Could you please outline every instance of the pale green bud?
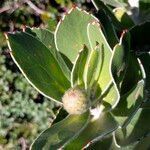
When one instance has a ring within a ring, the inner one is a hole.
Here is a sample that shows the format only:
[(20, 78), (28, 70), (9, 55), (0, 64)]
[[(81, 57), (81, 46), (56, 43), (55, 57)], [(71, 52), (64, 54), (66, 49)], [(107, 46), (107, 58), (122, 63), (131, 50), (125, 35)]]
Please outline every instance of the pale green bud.
[(62, 99), (63, 105), (64, 105), (64, 109), (70, 114), (81, 114), (85, 112), (89, 107), (90, 106), (90, 102), (87, 96), (86, 92), (78, 87), (73, 87), (75, 88), (70, 88), (70, 89), (66, 91)]

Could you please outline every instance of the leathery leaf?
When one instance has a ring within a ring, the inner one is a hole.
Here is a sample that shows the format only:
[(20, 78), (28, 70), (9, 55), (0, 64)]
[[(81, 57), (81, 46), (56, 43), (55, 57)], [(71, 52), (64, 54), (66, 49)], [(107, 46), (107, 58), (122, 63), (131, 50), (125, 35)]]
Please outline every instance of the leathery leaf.
[(93, 143), (102, 138), (108, 134), (112, 132), (117, 129), (118, 125), (111, 115), (110, 113), (101, 113), (99, 117), (95, 118), (93, 118), (87, 126), (81, 133), (80, 135), (67, 145), (66, 144), (65, 150), (70, 150), (70, 149), (74, 150), (81, 149), (85, 147), (89, 144)]
[(7, 35), (7, 39), (9, 46), (11, 50), (11, 55), (15, 62), (17, 64), (21, 71), (33, 86), (44, 95), (54, 100), (61, 101), (61, 98), (66, 90), (70, 87), (70, 83), (64, 75), (60, 66), (58, 62), (53, 55), (49, 49), (41, 42), (36, 38), (29, 34), (22, 32), (18, 32), (14, 34), (10, 33)]
[(125, 75), (126, 70), (128, 65), (130, 65), (129, 63), (130, 47), (130, 34), (126, 31), (124, 31), (121, 36), (119, 44), (118, 44), (114, 47), (112, 56), (111, 69), (112, 75), (116, 83), (119, 90), (120, 90), (121, 86), (122, 83)]
[(87, 47), (85, 45), (82, 50), (79, 52), (78, 57), (77, 57), (72, 70), (71, 75), (71, 79), (72, 87), (76, 85), (81, 85), (85, 86), (83, 78), (83, 75), (85, 66), (88, 56), (88, 51), (89, 51)]
[(103, 52), (104, 54), (103, 50), (101, 50), (98, 43), (96, 44), (98, 44), (91, 52), (85, 66), (84, 73), (84, 78), (85, 86), (86, 90), (88, 86), (89, 87), (92, 88), (95, 83), (97, 82), (102, 68), (103, 58)]
[(68, 59), (62, 55), (61, 54), (61, 53), (56, 50), (54, 39), (54, 33), (46, 29), (34, 28), (32, 28), (26, 27), (25, 32), (34, 36), (38, 39), (46, 46), (47, 46), (47, 47), (57, 60), (64, 74), (69, 81), (70, 81), (71, 71), (70, 72), (71, 68), (70, 67), (72, 64), (69, 59)]
[(89, 48), (89, 43), (87, 35), (87, 31), (86, 29), (89, 22), (96, 21), (97, 19), (91, 15), (83, 11), (78, 8), (72, 8), (72, 9), (60, 22), (57, 27), (55, 34), (55, 43), (57, 47), (58, 50), (64, 54), (73, 62), (74, 62), (78, 54), (79, 50), (80, 50), (84, 47), (82, 46), (85, 45)]
[[(92, 49), (94, 49), (98, 42), (98, 44), (100, 53), (101, 57), (100, 56), (101, 60), (100, 61), (102, 62), (98, 69), (100, 69), (99, 76), (97, 82), (97, 84), (99, 92), (99, 97), (100, 99), (105, 96), (105, 100), (104, 98), (103, 100), (110, 104), (108, 105), (112, 107), (118, 103), (119, 97), (120, 96), (117, 88), (116, 84), (113, 79), (110, 68), (111, 63), (112, 51), (109, 45), (106, 40), (105, 36), (103, 34), (101, 29), (99, 25), (99, 23), (95, 22), (91, 23), (89, 23), (87, 29), (87, 33), (88, 35), (91, 48)], [(109, 90), (111, 90), (110, 92), (106, 92)]]
[(123, 146), (127, 146), (125, 145), (131, 144), (140, 140), (142, 140), (142, 139), (150, 134), (150, 119), (149, 117), (150, 109), (144, 109), (140, 108), (133, 117), (129, 124), (125, 127), (124, 128), (120, 128), (115, 132), (116, 142), (119, 144), (117, 145)]
[(34, 142), (31, 147), (31, 150), (36, 150), (47, 149), (55, 150), (61, 148), (62, 148), (73, 139), (77, 136), (78, 136), (80, 132), (84, 129), (88, 122), (90, 117), (89, 114), (89, 112), (87, 112), (81, 115), (70, 115), (63, 120), (55, 124), (51, 127), (47, 129), (42, 133), (41, 134)]
[(143, 80), (141, 81), (136, 85), (127, 93), (125, 95), (121, 96), (120, 100), (117, 106), (112, 112), (115, 118), (118, 122), (120, 126), (127, 126), (127, 125), (130, 121), (136, 112), (137, 112), (141, 105), (144, 99), (143, 95), (144, 87), (144, 82)]

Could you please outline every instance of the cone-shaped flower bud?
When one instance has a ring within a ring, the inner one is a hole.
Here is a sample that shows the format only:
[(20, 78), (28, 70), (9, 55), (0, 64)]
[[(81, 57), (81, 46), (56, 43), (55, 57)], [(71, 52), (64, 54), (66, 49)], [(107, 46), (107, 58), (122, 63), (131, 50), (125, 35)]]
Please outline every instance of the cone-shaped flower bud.
[(70, 114), (81, 114), (85, 112), (89, 107), (90, 106), (90, 102), (86, 93), (86, 92), (78, 87), (73, 87), (75, 88), (72, 88), (66, 91), (62, 99), (63, 105), (64, 105), (64, 109)]

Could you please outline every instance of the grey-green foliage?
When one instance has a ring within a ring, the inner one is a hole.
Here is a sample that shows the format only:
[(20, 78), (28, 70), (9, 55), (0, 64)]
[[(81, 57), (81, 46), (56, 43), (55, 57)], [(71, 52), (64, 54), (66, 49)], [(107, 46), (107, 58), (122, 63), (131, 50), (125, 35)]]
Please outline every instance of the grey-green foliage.
[[(4, 148), (8, 148), (12, 149), (13, 148), (17, 148), (19, 145), (19, 138), (23, 137), (26, 141), (27, 139), (27, 144), (29, 145), (37, 135), (40, 132), (51, 124), (52, 120), (55, 116), (53, 110), (53, 108), (57, 106), (52, 102), (48, 101), (47, 100), (46, 98), (42, 98), (36, 90), (34, 90), (18, 71), (14, 72), (10, 69), (8, 69), (8, 63), (12, 65), (12, 61), (8, 60), (4, 54), (4, 50), (0, 50), (0, 145)], [(41, 100), (45, 102), (40, 103)]]
[[(85, 92), (90, 106), (82, 111), (78, 114), (70, 112), (67, 107), (68, 115), (62, 108), (52, 126), (47, 129), (38, 136), (31, 146), (31, 150), (49, 149), (53, 150), (58, 149), (77, 150), (89, 148), (98, 150), (104, 147), (106, 150), (113, 149), (135, 149), (139, 146), (144, 150), (150, 147), (150, 143), (147, 145), (147, 137), (149, 140), (150, 130), (150, 124), (149, 115), (150, 111), (149, 104), (149, 70), (149, 52), (145, 52), (139, 56), (136, 53), (137, 49), (131, 46), (133, 34), (137, 34), (136, 30), (137, 26), (129, 30), (124, 30), (121, 35), (117, 37), (116, 31), (120, 30), (115, 27), (116, 23), (122, 28), (122, 24), (117, 21), (114, 15), (111, 14), (113, 18), (111, 26), (105, 26), (105, 21), (101, 27), (100, 18), (98, 19), (77, 7), (73, 7), (69, 13), (61, 20), (57, 26), (55, 33), (49, 31), (44, 29), (28, 28), (23, 31), (7, 34), (6, 39), (13, 59), (23, 74), (34, 87), (42, 94), (52, 100), (66, 106), (64, 102), (67, 95), (69, 109), (78, 109), (83, 107), (85, 98), (82, 97), (82, 94), (76, 95), (82, 92), (75, 92), (74, 87), (78, 86), (80, 90)], [(112, 28), (111, 37), (115, 39), (111, 42), (109, 37), (108, 27)], [(75, 103), (76, 96), (80, 96), (80, 103)], [(142, 31), (147, 23), (138, 26)], [(65, 92), (72, 88), (70, 93)], [(101, 7), (107, 7), (104, 3)], [(137, 35), (142, 36), (142, 32)], [(107, 18), (105, 19), (111, 21)]]
[[(38, 92), (32, 88), (24, 78), (13, 65), (12, 70), (9, 68), (11, 67), (5, 64), (15, 64), (9, 58), (9, 54), (5, 55), (1, 54), (4, 53), (0, 50), (0, 148), (7, 149), (14, 149), (18, 148), (19, 142), (20, 137), (24, 137), (27, 143), (27, 147), (30, 144), (40, 131), (48, 127), (52, 120), (54, 116), (52, 115), (53, 109), (57, 109), (57, 105), (52, 102), (47, 101), (47, 99), (42, 97), (41, 95), (39, 96)], [(41, 8), (51, 13), (52, 15), (50, 19), (45, 16), (35, 15), (34, 11), (27, 5), (21, 5), (19, 8), (12, 12), (12, 10), (4, 11), (0, 16), (0, 48), (6, 46), (6, 42), (2, 32), (9, 31), (18, 28), (23, 24), (32, 26), (47, 25), (50, 29), (54, 30), (56, 23), (56, 17), (60, 16), (63, 10), (65, 12), (66, 7), (72, 4), (72, 0), (58, 0), (55, 5), (51, 5), (51, 1), (45, 0), (47, 1), (41, 2), (40, 0), (32, 1), (36, 6)], [(12, 6), (16, 3), (21, 2), (18, 0), (8, 0), (6, 1), (1, 1), (0, 6), (1, 8), (6, 7)], [(82, 1), (84, 4), (86, 0), (80, 0), (75, 2), (78, 2), (80, 6)], [(44, 103), (36, 103), (33, 101), (42, 101), (44, 100)], [(61, 5), (61, 9), (57, 10), (57, 7), (60, 7), (57, 3)]]

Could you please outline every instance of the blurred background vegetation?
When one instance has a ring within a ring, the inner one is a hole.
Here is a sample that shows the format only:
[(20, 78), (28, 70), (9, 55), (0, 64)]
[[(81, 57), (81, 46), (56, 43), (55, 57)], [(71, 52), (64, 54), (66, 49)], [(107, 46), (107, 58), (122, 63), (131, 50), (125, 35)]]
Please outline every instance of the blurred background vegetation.
[(58, 109), (59, 109), (59, 105), (45, 98), (41, 95), (34, 89), (33, 89), (22, 75), (16, 66), (11, 59), (4, 35), (4, 32), (11, 32), (17, 30), (21, 30), (25, 26), (47, 28), (54, 32), (57, 23), (60, 19), (63, 14), (64, 14), (75, 4), (89, 11), (93, 11), (93, 5), (87, 0), (31, 0), (33, 1), (25, 0), (0, 0), (0, 150), (18, 149), (27, 150), (32, 142), (42, 130), (46, 129), (52, 122)]

